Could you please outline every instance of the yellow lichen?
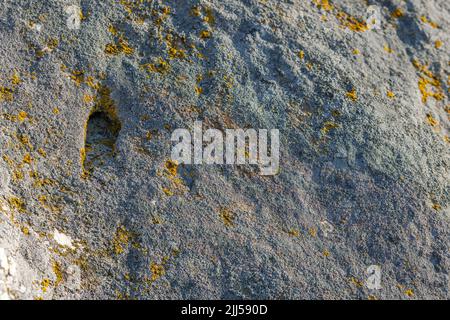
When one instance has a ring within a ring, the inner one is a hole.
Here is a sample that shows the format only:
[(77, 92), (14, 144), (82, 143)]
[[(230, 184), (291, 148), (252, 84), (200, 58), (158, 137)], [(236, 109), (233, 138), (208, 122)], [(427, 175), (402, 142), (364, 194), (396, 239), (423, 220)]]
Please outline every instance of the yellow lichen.
[(234, 223), (235, 217), (234, 213), (230, 210), (226, 208), (222, 208), (219, 213), (219, 215), (225, 225), (225, 226), (230, 227), (234, 226)]
[(199, 6), (195, 6), (191, 8), (191, 14), (198, 17), (199, 16), (201, 15), (201, 8)]
[(47, 196), (45, 195), (40, 195), (38, 198), (38, 200), (41, 204), (42, 205), (45, 207), (47, 204)]
[(112, 241), (114, 253), (118, 255), (123, 253), (125, 251), (125, 247), (128, 245), (131, 240), (133, 234), (129, 231), (123, 226), (119, 226), (114, 237)]
[(109, 32), (113, 35), (116, 36), (118, 35), (118, 31), (116, 27), (112, 25), (111, 24), (108, 28)]
[(29, 228), (25, 226), (23, 226), (22, 225), (21, 230), (23, 234), (28, 236), (30, 232), (29, 233)]
[(46, 279), (48, 278), (41, 280), (41, 289), (43, 293), (46, 293), (51, 283), (50, 279)]
[(395, 93), (389, 90), (388, 90), (386, 94), (388, 98), (392, 99), (395, 98)]
[(59, 285), (63, 280), (63, 275), (60, 264), (58, 262), (54, 261), (53, 260), (52, 268), (54, 273), (56, 277), (56, 279), (54, 285), (55, 287)]
[(205, 7), (204, 10), (204, 14), (203, 21), (211, 25), (214, 25), (215, 23), (215, 17), (214, 17), (212, 9), (209, 7)]
[(86, 155), (86, 147), (85, 149), (84, 147), (80, 149), (80, 161), (82, 169), (82, 173), (81, 177), (83, 178), (87, 178), (89, 176), (89, 172), (85, 169)]
[(33, 160), (29, 153), (25, 154), (25, 155), (23, 159), (23, 163), (25, 163), (29, 165), (31, 164)]
[(326, 11), (330, 11), (333, 10), (333, 6), (329, 3), (329, 0), (313, 0), (314, 4), (320, 9), (322, 9)]
[(27, 112), (23, 111), (20, 111), (18, 114), (17, 119), (20, 121), (18, 122), (22, 122), (26, 120), (28, 116)]
[(363, 282), (360, 280), (354, 277), (351, 277), (350, 280), (350, 282), (356, 286), (357, 287), (363, 287)]
[(350, 29), (351, 31), (358, 32), (364, 32), (368, 30), (369, 30), (367, 23), (363, 21), (361, 21), (343, 11), (338, 11), (340, 12), (337, 12), (336, 16), (342, 27)]
[(395, 18), (399, 18), (404, 16), (403, 10), (401, 8), (397, 8), (391, 13), (391, 17)]
[(355, 88), (352, 89), (352, 90), (346, 93), (346, 97), (353, 101), (357, 101), (357, 93)]
[(36, 172), (32, 171), (30, 171), (30, 177), (34, 179), (34, 181), (33, 185), (35, 188), (39, 188), (41, 187), (54, 185), (55, 183), (54, 181), (48, 178), (40, 178), (38, 174)]
[(204, 30), (200, 32), (200, 38), (203, 39), (207, 39), (211, 37), (211, 32), (207, 30)]
[(339, 125), (331, 121), (326, 121), (321, 129), (321, 133), (324, 135), (326, 135), (331, 131), (329, 130), (335, 129), (339, 127)]
[(25, 210), (25, 204), (23, 200), (17, 197), (10, 197), (8, 200), (8, 205), (9, 203), (10, 208), (14, 209), (20, 212), (24, 212)]
[(43, 52), (43, 54), (52, 52), (58, 45), (59, 43), (58, 39), (52, 38), (50, 38), (46, 43), (47, 47), (42, 50)]
[(123, 53), (126, 55), (131, 55), (134, 53), (134, 49), (130, 46), (127, 40), (123, 38), (119, 38), (117, 44), (115, 43), (108, 43), (105, 47), (104, 53), (111, 55), (117, 55), (121, 53)]
[(234, 84), (234, 80), (232, 76), (230, 75), (225, 75), (224, 74), (223, 79), (225, 83), (225, 86), (229, 89), (233, 88)]
[[(96, 80), (91, 76), (87, 76), (85, 81), (86, 85), (95, 90), (99, 90), (101, 86), (100, 83), (96, 82)], [(103, 77), (102, 75), (101, 77)]]
[(390, 54), (394, 52), (392, 48), (387, 44), (385, 44), (383, 48), (385, 52), (386, 52)]
[(427, 24), (433, 28), (438, 28), (438, 25), (434, 22), (430, 21), (426, 16), (421, 16), (420, 19), (423, 23)]
[(433, 203), (432, 206), (432, 208), (436, 211), (440, 211), (442, 209), (441, 205), (437, 203)]
[(11, 78), (11, 83), (14, 85), (19, 85), (21, 83), (21, 79), (19, 74), (16, 72), (15, 71)]
[(75, 82), (77, 86), (80, 86), (84, 81), (84, 72), (80, 70), (75, 70), (71, 72), (70, 78)]
[(94, 97), (92, 95), (86, 94), (83, 97), (83, 101), (88, 104), (94, 101)]
[(203, 88), (202, 88), (199, 86), (195, 86), (195, 91), (197, 95), (199, 95), (203, 93)]
[(23, 179), (24, 178), (24, 174), (23, 173), (21, 170), (14, 170), (13, 173), (13, 180), (15, 181), (19, 181)]
[(124, 39), (119, 39), (119, 44), (121, 51), (122, 52), (127, 55), (132, 55), (134, 53), (134, 49), (133, 48), (129, 46), (128, 41)]
[(178, 162), (176, 161), (171, 160), (167, 160), (165, 163), (165, 168), (168, 173), (172, 176), (176, 176), (177, 175), (178, 167)]
[(178, 49), (174, 47), (170, 47), (168, 50), (168, 54), (170, 59), (176, 59), (174, 58), (182, 59), (186, 58), (186, 52), (182, 49)]
[(409, 297), (413, 297), (414, 295), (414, 291), (412, 289), (408, 289), (404, 291), (405, 295)]
[(17, 137), (20, 143), (24, 146), (30, 149), (33, 149), (32, 145), (31, 145), (29, 137), (26, 135), (20, 135)]
[(142, 67), (148, 71), (151, 72), (153, 72), (161, 74), (165, 74), (170, 70), (170, 66), (168, 62), (161, 58), (158, 58), (158, 60), (156, 63), (152, 63), (144, 64), (140, 67)]
[(165, 274), (165, 269), (163, 265), (152, 262), (150, 266), (151, 276), (151, 281), (155, 281), (157, 280)]
[(432, 85), (436, 88), (439, 88), (440, 85), (437, 85), (437, 82), (427, 79), (423, 77), (420, 77), (418, 82), (418, 86), (422, 96), (422, 103), (426, 103), (428, 99), (428, 97), (432, 97), (436, 99), (437, 100), (442, 100), (443, 98), (442, 94), (439, 92), (435, 93), (437, 92), (428, 91), (427, 88), (428, 85)]
[[(421, 74), (418, 83), (419, 89), (421, 93), (422, 97), (422, 102), (426, 104), (428, 97), (432, 97), (438, 101), (443, 100), (444, 96), (443, 91), (441, 85), (440, 79), (436, 76), (429, 70), (427, 65), (423, 65), (417, 60), (413, 60), (413, 64), (416, 68)], [(428, 91), (427, 86), (431, 86), (434, 91)]]
[(106, 54), (114, 55), (118, 55), (120, 52), (120, 51), (117, 45), (110, 43), (105, 46), (105, 50), (104, 50)]
[(13, 99), (13, 93), (12, 89), (5, 87), (0, 87), (0, 102), (5, 101), (12, 101)]
[(426, 114), (427, 121), (432, 127), (433, 125), (433, 127), (438, 125), (438, 121), (434, 119), (432, 115), (430, 114)]
[[(429, 70), (428, 71), (428, 66), (422, 64), (417, 60), (413, 60), (413, 64), (416, 68), (421, 74), (420, 78), (419, 76), (418, 86), (422, 96), (422, 103), (426, 103), (429, 96), (439, 101), (443, 100), (444, 96), (443, 91), (441, 85), (440, 79), (436, 76)], [(428, 86), (432, 87), (433, 91), (428, 91)]]
[(158, 216), (153, 216), (151, 220), (152, 224), (157, 225), (162, 224), (163, 222), (163, 220)]
[(164, 15), (169, 15), (171, 12), (171, 10), (169, 6), (165, 6), (161, 9), (161, 13)]
[(162, 187), (162, 191), (168, 196), (172, 196), (175, 194), (168, 188), (164, 187), (163, 189)]

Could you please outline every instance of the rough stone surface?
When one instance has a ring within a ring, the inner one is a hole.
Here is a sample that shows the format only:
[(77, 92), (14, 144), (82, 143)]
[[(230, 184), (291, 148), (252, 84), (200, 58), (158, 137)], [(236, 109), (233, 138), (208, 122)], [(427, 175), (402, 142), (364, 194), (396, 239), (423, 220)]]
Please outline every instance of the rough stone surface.
[[(449, 2), (445, 0), (326, 1), (322, 0), (133, 1), (121, 0), (0, 0), (0, 297), (7, 299), (69, 299), (73, 298), (136, 299), (239, 299), (244, 298), (285, 299), (449, 299), (450, 236), (449, 177)], [(169, 171), (172, 130), (192, 127), (195, 120), (202, 120), (206, 128), (279, 128), (281, 135), (281, 166), (277, 176), (260, 176), (255, 166), (182, 166)], [(381, 267), (381, 290), (368, 289), (366, 269), (373, 264)], [(370, 4), (380, 8), (380, 29), (370, 29), (364, 20)]]

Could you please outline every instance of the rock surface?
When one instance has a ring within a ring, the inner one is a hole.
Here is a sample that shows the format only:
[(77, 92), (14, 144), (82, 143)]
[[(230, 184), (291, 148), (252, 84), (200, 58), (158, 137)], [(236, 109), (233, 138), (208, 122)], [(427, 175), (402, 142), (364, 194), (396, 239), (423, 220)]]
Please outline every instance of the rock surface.
[[(450, 235), (449, 177), (449, 86), (450, 2), (443, 0), (328, 1), (324, 0), (131, 1), (125, 0), (0, 0), (0, 297), (7, 299), (219, 299), (368, 299), (449, 299)], [(278, 128), (281, 135), (280, 171), (276, 176), (260, 176), (255, 166), (170, 166), (171, 134), (175, 128), (192, 128), (195, 119), (212, 128)], [(368, 266), (381, 267), (381, 288), (371, 288)], [(377, 7), (381, 15), (365, 20)]]

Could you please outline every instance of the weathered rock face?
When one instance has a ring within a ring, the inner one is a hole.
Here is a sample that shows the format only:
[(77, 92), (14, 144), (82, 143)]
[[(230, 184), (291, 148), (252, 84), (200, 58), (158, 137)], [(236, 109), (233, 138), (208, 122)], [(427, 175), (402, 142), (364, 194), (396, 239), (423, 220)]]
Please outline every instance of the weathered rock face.
[[(449, 180), (449, 2), (444, 0), (372, 1), (231, 0), (227, 1), (0, 0), (0, 297), (13, 299), (128, 298), (146, 299), (225, 298), (381, 298), (449, 298), (450, 237)], [(280, 170), (275, 176), (260, 176), (255, 166), (179, 165), (170, 162), (171, 134), (175, 128), (191, 128), (197, 119), (207, 128), (278, 128), (281, 136)], [(380, 266), (381, 288), (367, 267)], [(378, 9), (381, 14), (364, 19)]]

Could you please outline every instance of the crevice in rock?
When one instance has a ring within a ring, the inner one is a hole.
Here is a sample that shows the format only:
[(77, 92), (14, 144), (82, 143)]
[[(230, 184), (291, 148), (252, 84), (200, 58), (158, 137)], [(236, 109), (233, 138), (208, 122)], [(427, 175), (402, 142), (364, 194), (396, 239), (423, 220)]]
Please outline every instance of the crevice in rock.
[(117, 139), (121, 128), (121, 122), (117, 115), (117, 111), (114, 102), (110, 97), (110, 91), (107, 87), (99, 88), (98, 96), (95, 99), (95, 105), (90, 114), (85, 126), (85, 145), (81, 152), (82, 175), (83, 179), (89, 177), (95, 169), (102, 166), (108, 161), (114, 157), (116, 152), (115, 148)]

